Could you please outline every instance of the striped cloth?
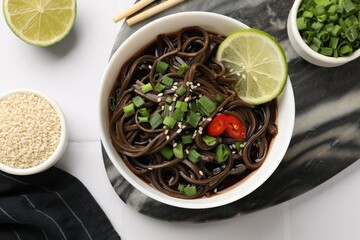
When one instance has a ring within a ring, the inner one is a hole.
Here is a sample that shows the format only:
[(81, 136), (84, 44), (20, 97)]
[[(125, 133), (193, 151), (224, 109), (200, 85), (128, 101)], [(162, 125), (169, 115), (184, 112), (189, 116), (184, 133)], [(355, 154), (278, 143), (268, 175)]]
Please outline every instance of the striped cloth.
[(119, 236), (116, 232), (106, 216), (95, 200), (84, 186), (79, 180), (67, 173), (57, 168), (53, 167), (42, 173), (30, 176), (16, 176), (10, 175), (0, 172), (0, 240), (98, 240), (120, 240)]

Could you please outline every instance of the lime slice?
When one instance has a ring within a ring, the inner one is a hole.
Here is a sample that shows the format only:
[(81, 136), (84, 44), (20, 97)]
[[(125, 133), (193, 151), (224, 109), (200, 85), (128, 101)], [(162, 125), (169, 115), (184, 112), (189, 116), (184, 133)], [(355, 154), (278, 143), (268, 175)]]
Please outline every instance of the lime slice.
[(248, 103), (258, 105), (272, 100), (278, 96), (283, 90), (287, 80), (288, 72), (288, 68), (286, 58), (283, 49), (273, 37), (263, 31), (255, 29), (241, 29), (231, 34), (223, 41), (219, 47), (216, 55), (216, 59), (222, 62), (229, 70), (228, 74), (237, 78), (235, 89), (239, 98)]
[(56, 43), (63, 39), (70, 31), (74, 23), (76, 16), (76, 0), (3, 0), (3, 12), (7, 23), (13, 32), (22, 40), (30, 44), (38, 46), (48, 46)]

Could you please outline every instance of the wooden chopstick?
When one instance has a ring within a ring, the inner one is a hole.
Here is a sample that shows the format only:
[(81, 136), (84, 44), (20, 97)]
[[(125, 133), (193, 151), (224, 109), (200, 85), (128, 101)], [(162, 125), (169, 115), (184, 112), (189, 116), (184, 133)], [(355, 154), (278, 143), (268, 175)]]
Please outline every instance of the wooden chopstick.
[(122, 12), (113, 18), (113, 21), (116, 23), (129, 16), (140, 10), (150, 4), (156, 0), (142, 0), (138, 2), (131, 7)]
[(129, 18), (126, 22), (129, 26), (131, 26), (152, 16), (156, 14), (172, 7), (180, 3), (186, 1), (184, 0), (168, 0), (164, 2), (151, 8), (134, 16), (134, 17)]

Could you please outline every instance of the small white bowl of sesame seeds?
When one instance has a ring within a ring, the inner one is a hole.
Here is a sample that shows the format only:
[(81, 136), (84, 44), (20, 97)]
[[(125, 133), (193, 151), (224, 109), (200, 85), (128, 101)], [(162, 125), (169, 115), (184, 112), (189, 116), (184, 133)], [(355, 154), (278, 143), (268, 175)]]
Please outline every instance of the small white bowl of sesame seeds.
[(54, 165), (60, 158), (66, 149), (68, 136), (64, 115), (58, 105), (52, 99), (41, 93), (33, 90), (23, 89), (19, 89), (0, 94), (0, 170), (7, 173), (15, 175), (32, 175), (44, 171)]

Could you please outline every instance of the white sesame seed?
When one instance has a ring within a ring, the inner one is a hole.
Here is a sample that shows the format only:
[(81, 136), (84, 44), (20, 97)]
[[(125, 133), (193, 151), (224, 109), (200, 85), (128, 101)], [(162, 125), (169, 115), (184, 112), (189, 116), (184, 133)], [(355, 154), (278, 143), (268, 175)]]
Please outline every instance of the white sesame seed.
[(161, 97), (160, 97), (156, 100), (159, 102), (161, 102)]
[(200, 169), (199, 173), (202, 177), (204, 174)]
[(163, 96), (163, 93), (160, 93), (156, 96), (160, 97)]
[(148, 168), (148, 170), (152, 171), (154, 169), (152, 168)]
[(175, 93), (174, 96), (175, 97), (177, 98), (178, 96), (179, 95)]
[(163, 105), (161, 108), (161, 110), (164, 110), (165, 106)]
[(171, 106), (169, 106), (169, 111), (172, 111), (173, 107)]
[(170, 138), (171, 137), (167, 135), (166, 138), (166, 140), (169, 140)]
[(200, 85), (200, 83), (197, 83), (198, 88)]
[(177, 133), (181, 133), (182, 129), (183, 128), (179, 128), (177, 131)]
[(186, 82), (186, 86), (189, 86), (190, 82)]
[(186, 128), (186, 125), (182, 125), (181, 128), (184, 129)]
[(187, 149), (185, 150), (186, 154), (189, 154), (189, 150)]
[(236, 154), (236, 151), (232, 151), (232, 154)]
[(200, 130), (198, 131), (201, 136), (203, 133), (203, 132), (204, 131)]
[(199, 127), (199, 131), (203, 131), (203, 128), (201, 127)]
[(212, 121), (212, 118), (207, 118), (207, 121), (210, 122)]
[(214, 193), (217, 193), (217, 188), (215, 188), (214, 191)]
[(164, 133), (166, 134), (164, 135), (167, 135), (169, 131), (167, 128)]
[(234, 70), (232, 67), (229, 71), (229, 72), (233, 72)]
[(238, 76), (242, 75), (238, 72), (235, 74)]
[(177, 99), (177, 97), (173, 97), (172, 101), (173, 100), (174, 103)]
[(173, 85), (177, 86), (179, 83), (178, 82), (174, 82)]
[(189, 97), (187, 97), (183, 100), (186, 102), (190, 101), (189, 100)]
[(152, 69), (152, 66), (151, 65), (147, 66), (150, 68), (148, 69)]
[(173, 142), (173, 144), (174, 149), (177, 145), (176, 141), (174, 144)]

